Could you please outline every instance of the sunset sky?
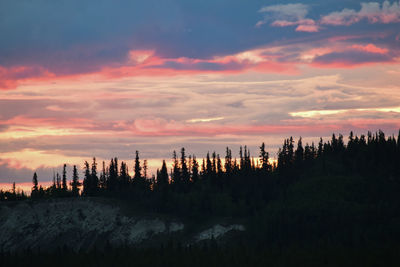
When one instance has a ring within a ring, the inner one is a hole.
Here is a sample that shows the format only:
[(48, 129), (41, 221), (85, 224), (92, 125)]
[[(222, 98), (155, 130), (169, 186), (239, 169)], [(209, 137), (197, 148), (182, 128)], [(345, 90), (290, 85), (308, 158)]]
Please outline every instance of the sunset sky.
[(139, 150), (142, 159), (148, 159), (153, 172), (160, 165), (162, 159), (170, 159), (173, 151), (185, 147), (188, 153), (201, 157), (214, 150), (223, 155), (227, 145), (238, 155), (239, 145), (248, 145), (253, 155), (258, 156), (257, 148), (263, 141), (273, 157), (286, 136), (303, 137), (305, 142), (318, 141), (319, 137), (327, 138), (334, 132), (347, 136), (350, 130), (360, 134), (381, 129), (387, 134), (397, 134), (400, 127), (400, 6), (398, 1), (365, 2), (346, 0), (305, 1), (215, 0), (192, 1), (184, 0), (110, 1), (103, 0), (89, 1), (71, 0), (59, 1), (1, 0), (0, 8), (0, 183), (30, 182), (34, 171), (38, 172), (39, 182), (51, 181), (53, 171), (60, 171), (63, 163), (80, 165), (95, 155), (100, 162), (115, 156), (127, 162), (132, 170), (135, 150)]

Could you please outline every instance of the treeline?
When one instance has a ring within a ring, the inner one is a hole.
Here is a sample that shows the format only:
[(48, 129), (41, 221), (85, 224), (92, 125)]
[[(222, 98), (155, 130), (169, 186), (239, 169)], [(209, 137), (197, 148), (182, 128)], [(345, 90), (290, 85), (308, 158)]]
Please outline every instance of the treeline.
[[(336, 136), (334, 133), (329, 141), (320, 140), (318, 144), (303, 144), (301, 137), (296, 143), (292, 137), (285, 139), (278, 153), (277, 163), (272, 164), (264, 143), (260, 147), (256, 157), (252, 156), (246, 146), (240, 147), (239, 158), (233, 157), (231, 149), (227, 148), (224, 158), (214, 152), (206, 154), (206, 158), (197, 159), (195, 155), (187, 155), (183, 147), (178, 155), (174, 150), (172, 158), (172, 168), (168, 169), (165, 159), (156, 174), (149, 177), (148, 173), (147, 160), (141, 161), (137, 150), (133, 168), (133, 176), (129, 175), (128, 164), (113, 157), (107, 165), (103, 160), (100, 167), (95, 157), (91, 163), (85, 161), (83, 181), (80, 182), (77, 166), (73, 167), (72, 179), (68, 182), (65, 164), (62, 174), (54, 174), (52, 186), (45, 188), (38, 186), (38, 176), (34, 173), (31, 199), (58, 197), (98, 196), (115, 197), (131, 200), (147, 209), (166, 212), (175, 212), (195, 216), (201, 214), (240, 215), (250, 215), (255, 213), (266, 203), (284, 194), (287, 187), (303, 177), (322, 175), (358, 175), (377, 178), (381, 181), (390, 180), (400, 181), (400, 131), (397, 139), (393, 136), (386, 137), (383, 131), (372, 134), (370, 131), (367, 135), (355, 136), (351, 131), (346, 145), (342, 135)], [(13, 199), (8, 192), (1, 192), (0, 199)]]
[(0, 201), (8, 200), (11, 201), (20, 200), (24, 200), (28, 198), (24, 192), (25, 191), (19, 190), (16, 187), (15, 181), (12, 186), (12, 189), (8, 191), (2, 191), (4, 190), (0, 189)]

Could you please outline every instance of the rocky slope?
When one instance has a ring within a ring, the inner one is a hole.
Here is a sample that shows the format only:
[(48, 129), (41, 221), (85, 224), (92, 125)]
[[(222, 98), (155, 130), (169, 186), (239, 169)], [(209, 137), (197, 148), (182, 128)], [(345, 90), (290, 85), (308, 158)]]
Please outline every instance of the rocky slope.
[[(11, 205), (0, 202), (0, 251), (17, 251), (27, 249), (51, 250), (66, 246), (75, 250), (89, 250), (95, 247), (99, 248), (109, 245), (135, 245), (163, 235), (172, 235), (180, 233), (185, 229), (185, 225), (179, 220), (169, 220), (155, 216), (125, 216), (119, 207), (87, 199), (61, 199), (48, 201), (32, 202), (21, 202)], [(207, 239), (220, 237), (231, 230), (242, 231), (246, 229), (241, 225), (230, 225), (224, 226), (217, 224), (208, 229), (194, 233), (187, 239), (195, 242)]]

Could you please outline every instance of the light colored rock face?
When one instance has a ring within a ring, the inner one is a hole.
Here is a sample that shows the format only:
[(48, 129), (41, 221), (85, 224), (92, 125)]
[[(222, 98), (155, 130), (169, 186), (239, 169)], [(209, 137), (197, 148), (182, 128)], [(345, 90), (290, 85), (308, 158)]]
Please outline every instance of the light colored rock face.
[(240, 231), (245, 231), (245, 227), (242, 225), (235, 224), (227, 226), (223, 226), (219, 224), (217, 224), (210, 228), (201, 232), (195, 236), (195, 241), (197, 242), (214, 238), (216, 239), (222, 236), (228, 232), (233, 230)]
[(9, 207), (5, 205), (0, 206), (0, 250), (7, 251), (23, 250), (28, 248), (46, 250), (65, 245), (76, 250), (82, 249), (87, 250), (95, 246), (99, 247), (103, 246), (108, 242), (112, 245), (128, 245), (137, 244), (158, 234), (175, 232), (184, 229), (184, 224), (177, 222), (166, 222), (158, 218), (145, 219), (133, 218), (121, 215), (118, 208), (88, 200), (58, 200), (51, 202), (25, 203), (20, 203), (13, 207)]

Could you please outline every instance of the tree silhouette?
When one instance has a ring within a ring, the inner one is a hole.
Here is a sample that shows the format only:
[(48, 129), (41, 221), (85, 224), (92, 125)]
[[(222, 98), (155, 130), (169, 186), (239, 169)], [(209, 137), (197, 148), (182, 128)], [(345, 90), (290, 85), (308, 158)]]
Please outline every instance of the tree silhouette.
[(85, 160), (84, 167), (84, 175), (83, 186), (83, 190), (82, 194), (87, 196), (92, 194), (92, 190), (91, 185), (92, 187), (92, 181), (91, 183), (92, 176), (90, 172), (90, 167), (88, 162), (86, 161)]
[(181, 173), (179, 164), (176, 152), (174, 149), (173, 154), (173, 166), (172, 177), (172, 181), (173, 185), (177, 188), (179, 188), (181, 183)]
[(79, 177), (76, 165), (74, 165), (73, 168), (73, 175), (71, 184), (72, 190), (72, 195), (74, 196), (78, 196), (79, 194), (79, 188), (81, 185), (81, 183), (79, 181)]
[(180, 182), (183, 187), (184, 190), (187, 190), (187, 187), (190, 181), (190, 176), (186, 158), (185, 150), (183, 147), (181, 150), (180, 169)]
[(63, 167), (62, 182), (62, 190), (66, 192), (67, 190), (67, 181), (66, 168), (66, 164), (64, 164)]
[(134, 169), (134, 179), (137, 181), (141, 179), (142, 178), (141, 171), (142, 169), (140, 165), (139, 153), (140, 152), (136, 150), (135, 162)]
[(265, 149), (265, 144), (264, 141), (260, 147), (260, 155), (259, 155), (261, 163), (261, 168), (263, 172), (264, 173), (268, 173), (270, 170), (269, 158), (269, 154)]
[(199, 165), (197, 160), (195, 156), (193, 154), (192, 165), (192, 169), (191, 171), (192, 175), (191, 179), (193, 183), (197, 183), (197, 182), (199, 179)]
[(38, 186), (38, 182), (37, 173), (35, 172), (33, 176), (32, 183), (33, 181), (33, 185), (32, 189), (31, 194), (32, 197), (36, 197), (38, 194), (39, 189)]
[(143, 178), (146, 179), (148, 178), (148, 164), (146, 158), (143, 162)]

